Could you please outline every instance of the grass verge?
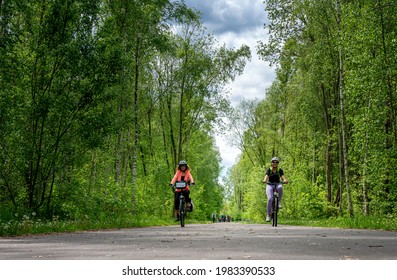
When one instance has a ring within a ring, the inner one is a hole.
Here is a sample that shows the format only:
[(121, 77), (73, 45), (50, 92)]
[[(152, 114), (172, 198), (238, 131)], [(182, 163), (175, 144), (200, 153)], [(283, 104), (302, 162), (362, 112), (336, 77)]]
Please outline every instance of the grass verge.
[[(139, 227), (158, 226), (176, 225), (173, 219), (153, 216), (142, 216), (129, 215), (121, 217), (107, 217), (100, 219), (91, 219), (87, 218), (79, 220), (67, 221), (59, 220), (56, 216), (50, 221), (43, 221), (32, 217), (24, 216), (21, 221), (14, 220), (3, 222), (0, 219), (0, 236), (17, 236), (31, 234), (43, 234), (65, 232), (70, 232), (94, 230), (101, 230), (125, 228)], [(357, 217), (339, 217), (324, 219), (280, 219), (279, 224), (290, 225), (340, 228), (363, 229), (386, 230), (397, 230), (397, 219), (394, 217), (368, 217), (361, 216)], [(188, 223), (208, 223), (208, 221), (203, 221), (189, 220)]]
[(392, 216), (386, 217), (356, 216), (358, 217), (333, 217), (325, 219), (313, 219), (288, 220), (283, 220), (280, 222), (284, 224), (305, 226), (326, 227), (342, 228), (359, 229), (385, 230), (397, 230), (397, 218)]
[(70, 232), (90, 230), (101, 230), (122, 228), (137, 227), (157, 226), (172, 225), (172, 219), (163, 219), (156, 217), (135, 216), (131, 215), (130, 216), (118, 217), (113, 217), (98, 219), (91, 219), (87, 218), (79, 220), (68, 220), (70, 221), (59, 220), (56, 216), (50, 221), (43, 221), (39, 219), (33, 219), (29, 217), (24, 217), (22, 221), (13, 220), (5, 222), (0, 222), (0, 236), (17, 236), (31, 234), (43, 234), (65, 232)]

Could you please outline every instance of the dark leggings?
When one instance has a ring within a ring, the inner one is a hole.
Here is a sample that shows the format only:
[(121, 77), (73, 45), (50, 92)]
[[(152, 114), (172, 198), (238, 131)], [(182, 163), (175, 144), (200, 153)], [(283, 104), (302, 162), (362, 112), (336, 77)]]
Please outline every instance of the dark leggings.
[[(175, 196), (174, 201), (175, 210), (179, 210), (179, 200), (181, 193), (182, 192), (175, 192)], [(184, 190), (183, 193), (185, 197), (186, 202), (191, 202), (191, 200), (189, 196), (190, 192), (190, 190)]]

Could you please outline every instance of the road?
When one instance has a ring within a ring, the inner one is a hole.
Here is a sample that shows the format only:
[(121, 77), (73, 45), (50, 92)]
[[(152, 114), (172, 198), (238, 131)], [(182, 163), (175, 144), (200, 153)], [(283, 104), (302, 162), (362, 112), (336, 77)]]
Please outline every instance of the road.
[(188, 224), (183, 228), (177, 225), (160, 227), (135, 228), (101, 231), (40, 235), (6, 238), (0, 238), (0, 260), (153, 260), (169, 260), (176, 259), (199, 260), (339, 260), (353, 259), (368, 260), (397, 260), (397, 233), (393, 231), (360, 230), (289, 226), (283, 225), (274, 228), (267, 224), (214, 223), (216, 224)]

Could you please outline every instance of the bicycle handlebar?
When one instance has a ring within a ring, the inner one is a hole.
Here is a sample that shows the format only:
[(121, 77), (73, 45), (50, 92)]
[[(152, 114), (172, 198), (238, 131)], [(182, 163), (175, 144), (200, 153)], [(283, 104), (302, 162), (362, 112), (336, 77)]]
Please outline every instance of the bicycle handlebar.
[(286, 184), (288, 183), (282, 182), (273, 182), (275, 183), (270, 182), (266, 181), (268, 182), (264, 182), (264, 184), (272, 185), (281, 184)]
[[(187, 186), (194, 186), (195, 185), (194, 181), (193, 183), (186, 183)], [(175, 188), (177, 186), (175, 184), (171, 184), (170, 182), (169, 187)]]

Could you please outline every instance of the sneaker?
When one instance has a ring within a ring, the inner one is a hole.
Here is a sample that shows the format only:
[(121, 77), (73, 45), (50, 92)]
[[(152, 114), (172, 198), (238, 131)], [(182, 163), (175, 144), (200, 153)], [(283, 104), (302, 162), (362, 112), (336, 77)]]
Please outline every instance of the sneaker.
[(278, 203), (278, 208), (281, 209), (282, 207), (281, 202)]
[(270, 216), (268, 214), (266, 217), (266, 222), (270, 222), (271, 220)]
[(190, 203), (186, 203), (187, 212), (188, 210), (189, 212), (191, 208), (191, 204)]

